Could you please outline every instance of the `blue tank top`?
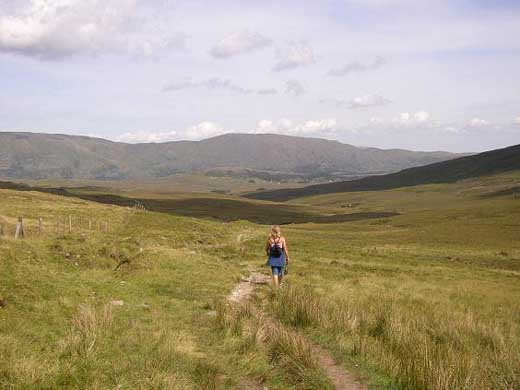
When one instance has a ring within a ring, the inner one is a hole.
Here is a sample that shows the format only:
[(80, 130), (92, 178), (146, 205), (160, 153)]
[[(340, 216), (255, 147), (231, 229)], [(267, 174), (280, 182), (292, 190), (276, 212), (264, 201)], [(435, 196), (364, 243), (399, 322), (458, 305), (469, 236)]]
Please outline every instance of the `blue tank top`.
[[(284, 267), (286, 262), (285, 253), (283, 249), (283, 244), (280, 242), (276, 243), (270, 243), (270, 253), (268, 261), (269, 266), (276, 267)], [(273, 253), (274, 252), (273, 250), (276, 245), (280, 248), (282, 254), (278, 257), (274, 256)]]

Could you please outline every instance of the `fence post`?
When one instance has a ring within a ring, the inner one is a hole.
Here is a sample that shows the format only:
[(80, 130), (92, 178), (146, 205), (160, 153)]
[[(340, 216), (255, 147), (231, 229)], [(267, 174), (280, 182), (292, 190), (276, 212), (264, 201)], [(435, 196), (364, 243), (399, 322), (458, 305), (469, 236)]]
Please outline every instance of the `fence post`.
[(91, 230), (92, 230), (92, 222), (90, 218), (88, 221), (88, 229)]
[(73, 216), (69, 215), (69, 233), (73, 232), (72, 231), (72, 217)]
[(24, 238), (24, 234), (23, 221), (21, 217), (19, 217), (18, 220), (16, 227), (15, 238), (15, 240), (19, 238)]
[(42, 231), (42, 219), (40, 216), (38, 219), (38, 235), (41, 235)]

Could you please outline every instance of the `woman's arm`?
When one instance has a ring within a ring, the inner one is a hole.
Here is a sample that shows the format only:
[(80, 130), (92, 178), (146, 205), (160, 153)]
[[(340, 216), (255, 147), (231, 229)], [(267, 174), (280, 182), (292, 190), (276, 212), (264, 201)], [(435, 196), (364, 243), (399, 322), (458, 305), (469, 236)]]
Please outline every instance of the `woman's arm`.
[(284, 237), (283, 242), (283, 249), (285, 253), (287, 263), (289, 260), (289, 254), (288, 249), (287, 242)]

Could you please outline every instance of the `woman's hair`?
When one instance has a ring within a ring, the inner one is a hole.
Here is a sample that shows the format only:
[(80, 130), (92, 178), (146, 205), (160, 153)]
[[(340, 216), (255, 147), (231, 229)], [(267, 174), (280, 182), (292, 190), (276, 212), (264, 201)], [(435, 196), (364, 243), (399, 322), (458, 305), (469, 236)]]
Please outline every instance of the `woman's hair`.
[(274, 240), (276, 239), (280, 239), (281, 237), (281, 230), (279, 226), (277, 225), (273, 225), (271, 228), (269, 236), (269, 238)]

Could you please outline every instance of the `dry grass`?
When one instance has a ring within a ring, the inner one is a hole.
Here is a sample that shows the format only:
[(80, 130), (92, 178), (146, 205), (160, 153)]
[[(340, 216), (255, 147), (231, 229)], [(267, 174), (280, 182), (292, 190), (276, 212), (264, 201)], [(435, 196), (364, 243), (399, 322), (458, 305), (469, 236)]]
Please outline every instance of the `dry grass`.
[(99, 310), (89, 304), (85, 304), (80, 306), (78, 313), (72, 320), (72, 326), (67, 336), (60, 342), (60, 349), (63, 354), (76, 358), (81, 357), (92, 357), (96, 352), (96, 347), (102, 337), (106, 335), (111, 329), (113, 318), (113, 308), (109, 303)]
[(272, 366), (272, 376), (282, 376), (284, 381), (290, 383), (297, 389), (332, 389), (331, 384), (314, 356), (310, 345), (304, 337), (275, 320), (269, 317), (250, 304), (231, 307), (220, 303), (217, 308), (216, 324), (218, 328), (225, 332), (229, 336), (240, 336), (240, 341), (237, 346), (238, 352), (245, 353), (255, 349), (264, 354)]
[(281, 289), (280, 295), (271, 300), (271, 309), (276, 316), (286, 323), (297, 327), (312, 328), (332, 337), (342, 351), (351, 356), (360, 356), (375, 362), (378, 368), (385, 372), (404, 388), (415, 389), (516, 389), (520, 387), (520, 349), (519, 336), (514, 325), (497, 321), (480, 319), (469, 311), (464, 313), (452, 312), (441, 307), (398, 304), (394, 295), (383, 295), (371, 300), (354, 299), (332, 302), (300, 288)]
[[(520, 291), (518, 280), (520, 268), (520, 203), (512, 198), (480, 198), (480, 193), (466, 193), (466, 183), (373, 193), (341, 194), (308, 200), (307, 208), (316, 213), (315, 204), (340, 212), (342, 203), (359, 203), (353, 211), (400, 211), (399, 217), (339, 224), (307, 224), (284, 226), (284, 232), (290, 243), (294, 260), (288, 280), (294, 287), (272, 297), (267, 307), (278, 325), (267, 332), (264, 320), (249, 309), (217, 309), (218, 332), (208, 321), (215, 307), (208, 303), (226, 297), (240, 273), (263, 262), (261, 249), (267, 227), (244, 222), (224, 224), (151, 212), (135, 212), (122, 208), (44, 194), (0, 190), (0, 219), (9, 234), (0, 239), (0, 296), (7, 303), (0, 311), (0, 388), (163, 388), (167, 389), (236, 388), (242, 379), (256, 380), (274, 390), (298, 387), (320, 389), (329, 387), (300, 333), (311, 337), (346, 365), (359, 364), (365, 374), (384, 388), (443, 389), (519, 389)], [(57, 235), (52, 222), (72, 215), (79, 219), (111, 220), (110, 233), (84, 229)], [(12, 237), (17, 215), (23, 215), (29, 229), (29, 239), (15, 241)], [(111, 315), (104, 305), (114, 299), (125, 300)], [(36, 220), (44, 217), (44, 235), (35, 237)], [(238, 218), (245, 209), (229, 209)], [(278, 204), (275, 209), (283, 211), (286, 206)], [(114, 272), (117, 264), (130, 260)]]

